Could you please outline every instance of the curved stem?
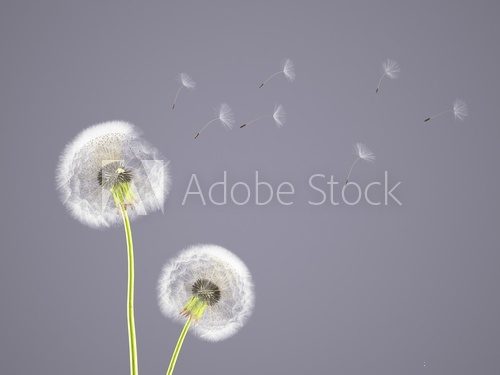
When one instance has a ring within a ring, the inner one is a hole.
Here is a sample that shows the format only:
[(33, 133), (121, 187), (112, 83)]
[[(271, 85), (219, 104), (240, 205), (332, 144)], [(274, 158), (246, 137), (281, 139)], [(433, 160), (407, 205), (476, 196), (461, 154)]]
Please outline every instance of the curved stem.
[(183, 87), (182, 84), (177, 91), (172, 105), (172, 110), (174, 110), (178, 96)]
[(359, 156), (352, 164), (349, 170), (346, 180), (345, 184), (347, 184), (349, 180), (349, 178), (353, 169), (355, 165), (360, 159)]
[(385, 73), (383, 74), (382, 75), (379, 81), (376, 91), (377, 94), (379, 90), (383, 79), (384, 79), (385, 75)]
[(283, 73), (283, 71), (279, 71), (275, 73), (274, 73), (267, 78), (266, 80), (261, 83), (260, 87), (264, 86), (265, 84), (277, 75)]
[(135, 278), (134, 273), (134, 262), (133, 243), (130, 222), (127, 212), (126, 207), (123, 203), (118, 204), (123, 220), (126, 238), (128, 261), (128, 274), (127, 297), (127, 318), (129, 342), (130, 372), (131, 375), (138, 375), (137, 351), (135, 325), (134, 312), (134, 282)]
[(267, 116), (260, 116), (256, 118), (255, 118), (252, 120), (247, 122), (240, 126), (240, 128), (241, 128), (256, 122), (266, 117)]
[(248, 122), (247, 121), (247, 125), (249, 125), (258, 121), (262, 118), (261, 117), (257, 117), (259, 118), (256, 118)]
[(182, 330), (176, 345), (170, 361), (169, 366), (167, 370), (166, 375), (172, 375), (179, 355), (181, 349), (185, 338), (190, 327), (192, 320), (191, 316), (189, 317), (186, 322)]
[(219, 118), (214, 118), (216, 119), (213, 119), (208, 122), (199, 130), (198, 135), (199, 135), (205, 130), (207, 126), (211, 124), (213, 122), (217, 120), (219, 120)]
[(453, 109), (449, 109), (444, 111), (443, 111), (435, 115), (431, 116), (430, 115), (430, 119), (433, 119), (445, 114), (451, 112), (452, 110)]

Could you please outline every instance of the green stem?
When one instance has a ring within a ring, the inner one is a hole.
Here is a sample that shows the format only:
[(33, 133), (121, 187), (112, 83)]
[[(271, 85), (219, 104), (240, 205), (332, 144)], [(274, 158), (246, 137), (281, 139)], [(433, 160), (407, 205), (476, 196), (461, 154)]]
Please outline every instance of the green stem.
[(192, 321), (192, 317), (189, 317), (186, 322), (182, 330), (176, 345), (170, 361), (169, 366), (167, 370), (166, 375), (172, 375), (177, 361), (178, 356), (182, 347), (184, 340), (190, 327)]
[(138, 375), (137, 351), (135, 325), (134, 312), (134, 259), (132, 235), (130, 223), (125, 205), (122, 203), (118, 204), (122, 217), (124, 225), (127, 245), (128, 265), (128, 274), (127, 297), (127, 318), (129, 342), (130, 370), (131, 375)]

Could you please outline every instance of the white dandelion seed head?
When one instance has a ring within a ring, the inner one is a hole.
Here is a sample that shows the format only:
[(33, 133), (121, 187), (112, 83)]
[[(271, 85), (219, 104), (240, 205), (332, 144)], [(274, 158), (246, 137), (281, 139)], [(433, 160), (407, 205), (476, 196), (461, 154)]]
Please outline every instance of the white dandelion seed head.
[(453, 111), (455, 118), (459, 120), (464, 120), (466, 116), (467, 118), (468, 113), (468, 109), (466, 103), (460, 99), (456, 99), (453, 106)]
[(207, 280), (216, 285), (220, 291), (220, 298), (214, 305), (208, 306), (200, 319), (192, 326), (193, 332), (201, 338), (210, 341), (219, 341), (235, 334), (245, 323), (253, 310), (254, 300), (253, 284), (251, 276), (245, 264), (235, 255), (226, 249), (216, 245), (203, 244), (190, 247), (168, 262), (163, 268), (158, 285), (158, 300), (161, 311), (166, 316), (176, 321), (183, 322), (187, 319), (180, 314), (184, 306), (193, 295), (193, 284), (199, 280)]
[(365, 144), (357, 142), (355, 146), (355, 152), (358, 157), (366, 161), (372, 162), (375, 160), (375, 156), (373, 152), (367, 148)]
[(284, 109), (282, 105), (276, 105), (274, 109), (273, 116), (273, 118), (278, 127), (282, 127), (285, 124), (286, 120), (286, 114)]
[(188, 74), (184, 73), (180, 73), (179, 77), (181, 84), (185, 87), (189, 89), (193, 89), (196, 87), (196, 83)]
[(296, 76), (295, 73), (294, 65), (291, 59), (286, 59), (283, 65), (283, 72), (286, 78), (291, 82), (293, 82), (294, 81)]
[(69, 143), (61, 154), (56, 174), (56, 182), (63, 203), (75, 218), (85, 224), (92, 227), (108, 227), (117, 222), (121, 221), (121, 215), (115, 204), (111, 191), (105, 182), (116, 181), (117, 170), (126, 171), (134, 201), (127, 205), (132, 206), (128, 212), (131, 218), (156, 210), (161, 210), (169, 190), (170, 178), (168, 172), (168, 163), (163, 160), (157, 150), (141, 139), (134, 126), (128, 123), (119, 121), (113, 121), (94, 125), (84, 130)]
[(384, 73), (389, 78), (393, 79), (397, 78), (400, 72), (400, 68), (397, 62), (391, 59), (387, 59), (387, 61), (383, 63), (383, 67)]
[(228, 104), (224, 103), (220, 106), (218, 117), (219, 119), (223, 125), (224, 126), (229, 129), (233, 129), (232, 128), (235, 122), (233, 113), (231, 109)]

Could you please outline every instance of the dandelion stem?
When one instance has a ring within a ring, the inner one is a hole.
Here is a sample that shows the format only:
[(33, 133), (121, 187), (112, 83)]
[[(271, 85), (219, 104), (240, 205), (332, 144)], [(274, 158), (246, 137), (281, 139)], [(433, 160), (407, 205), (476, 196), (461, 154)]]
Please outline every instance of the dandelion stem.
[(129, 342), (130, 370), (130, 375), (137, 375), (138, 373), (137, 353), (136, 338), (134, 312), (134, 282), (135, 278), (134, 273), (134, 259), (132, 235), (130, 223), (125, 204), (120, 202), (118, 205), (122, 216), (126, 237), (128, 260), (128, 275), (127, 298), (127, 318)]
[(426, 122), (438, 117), (447, 113), (451, 112), (454, 109), (449, 109), (447, 110), (446, 110), (435, 115), (429, 117), (424, 120), (424, 122)]
[(183, 87), (184, 86), (180, 86), (176, 93), (173, 103), (172, 108), (172, 110), (174, 110), (178, 96)]
[(283, 71), (279, 71), (275, 73), (270, 76), (264, 81), (263, 81), (259, 87), (260, 88), (262, 87), (269, 81), (277, 75), (283, 73)]
[(185, 338), (192, 322), (192, 318), (190, 317), (189, 317), (186, 322), (182, 330), (176, 345), (173, 352), (169, 365), (167, 370), (166, 375), (172, 375), (179, 355), (181, 349)]
[(349, 180), (349, 178), (353, 169), (356, 164), (360, 159), (359, 157), (357, 158), (356, 158), (354, 162), (352, 164), (350, 168), (346, 179), (345, 184), (347, 184)]
[(256, 122), (260, 120), (265, 117), (267, 116), (261, 116), (259, 117), (258, 117), (252, 120), (241, 125), (240, 128), (242, 128), (246, 126)]
[(219, 118), (214, 118), (216, 119), (213, 119), (208, 122), (200, 129), (195, 137), (195, 139), (201, 134), (208, 125), (217, 120), (219, 120)]
[(377, 94), (379, 90), (383, 79), (384, 79), (385, 75), (385, 73), (383, 74), (382, 75), (379, 81), (376, 91)]

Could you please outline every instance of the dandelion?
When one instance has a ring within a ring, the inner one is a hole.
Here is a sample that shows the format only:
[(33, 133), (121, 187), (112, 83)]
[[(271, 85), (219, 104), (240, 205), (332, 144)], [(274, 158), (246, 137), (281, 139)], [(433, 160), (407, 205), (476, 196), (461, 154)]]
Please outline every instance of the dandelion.
[(134, 314), (134, 263), (133, 246), (130, 219), (150, 211), (161, 209), (169, 189), (169, 180), (167, 165), (160, 158), (159, 152), (140, 138), (138, 133), (130, 123), (114, 121), (95, 125), (84, 130), (67, 146), (61, 156), (56, 175), (57, 186), (64, 204), (76, 219), (91, 227), (108, 227), (122, 220), (125, 228), (128, 262), (127, 307), (127, 315), (129, 338), (130, 370), (131, 375), (137, 375), (137, 359)]
[(195, 245), (183, 251), (164, 266), (158, 285), (158, 298), (160, 308), (164, 315), (176, 321), (183, 322), (184, 326), (176, 345), (166, 375), (172, 375), (180, 351), (187, 333), (191, 329), (199, 337), (208, 341), (217, 341), (225, 339), (236, 333), (245, 323), (252, 311), (254, 302), (253, 284), (250, 273), (245, 265), (239, 258), (229, 251), (219, 246), (213, 245)]
[(261, 88), (269, 81), (275, 77), (281, 74), (282, 74), (292, 83), (295, 79), (295, 71), (293, 62), (290, 59), (286, 59), (280, 71), (276, 72), (271, 75), (264, 81), (260, 84), (259, 88)]
[(388, 60), (382, 64), (383, 70), (383, 72), (379, 80), (378, 87), (377, 85), (376, 93), (378, 93), (380, 89), (382, 81), (386, 77), (390, 78), (391, 79), (397, 79), (400, 72), (399, 64), (395, 61), (390, 59), (386, 59)]
[(194, 138), (197, 139), (200, 134), (212, 123), (216, 121), (220, 121), (220, 122), (224, 127), (231, 130), (234, 124), (234, 117), (231, 109), (228, 104), (224, 103), (220, 105), (220, 107), (216, 117), (205, 124), (197, 133)]
[(120, 205), (116, 204), (115, 199), (129, 207), (128, 214), (131, 218), (153, 211), (162, 209), (169, 186), (168, 165), (162, 160), (158, 151), (142, 139), (133, 125), (125, 122), (114, 121), (95, 125), (84, 130), (67, 146), (61, 156), (57, 172), (57, 186), (64, 204), (76, 219), (91, 227), (108, 227), (121, 221)]
[(365, 160), (363, 161), (373, 162), (375, 159), (375, 155), (362, 143), (356, 143), (354, 148), (355, 152), (356, 158), (353, 163), (352, 163), (347, 176), (345, 184), (349, 183), (349, 178), (351, 174), (354, 167), (359, 160)]
[(453, 104), (453, 107), (437, 114), (426, 118), (423, 122), (429, 122), (429, 121), (447, 113), (452, 112), (455, 118), (461, 121), (463, 121), (468, 115), (468, 110), (467, 106), (465, 102), (457, 98)]
[(179, 80), (181, 84), (176, 93), (172, 106), (172, 110), (174, 110), (176, 105), (177, 100), (180, 93), (183, 88), (192, 89), (196, 88), (196, 83), (188, 74), (184, 73), (180, 73), (179, 76)]
[(283, 127), (286, 121), (286, 114), (282, 105), (276, 105), (273, 112), (272, 116), (261, 116), (254, 119), (241, 125), (240, 128), (243, 128), (266, 117), (272, 117), (277, 127)]

